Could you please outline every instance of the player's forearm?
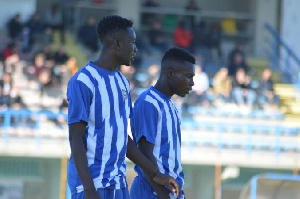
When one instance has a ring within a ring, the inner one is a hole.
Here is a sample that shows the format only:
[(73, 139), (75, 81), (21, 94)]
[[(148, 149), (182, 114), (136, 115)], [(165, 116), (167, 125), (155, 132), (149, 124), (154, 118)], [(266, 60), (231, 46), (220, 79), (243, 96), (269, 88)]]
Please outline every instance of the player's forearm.
[(156, 193), (159, 199), (168, 199), (170, 198), (168, 192), (165, 187), (165, 186), (160, 185), (156, 183), (146, 174), (146, 176), (147, 180), (153, 189)]
[(75, 142), (77, 141), (71, 142), (71, 147), (72, 155), (75, 165), (76, 169), (81, 180), (85, 191), (91, 191), (95, 190), (95, 188), (92, 177), (91, 176), (88, 167), (88, 163), (86, 154), (84, 146), (82, 140), (78, 142)]
[(127, 151), (126, 155), (131, 161), (143, 169), (146, 173), (153, 178), (159, 170), (155, 167), (155, 166), (150, 160), (146, 158), (146, 156), (142, 153), (140, 151), (137, 147), (129, 135), (128, 137)]

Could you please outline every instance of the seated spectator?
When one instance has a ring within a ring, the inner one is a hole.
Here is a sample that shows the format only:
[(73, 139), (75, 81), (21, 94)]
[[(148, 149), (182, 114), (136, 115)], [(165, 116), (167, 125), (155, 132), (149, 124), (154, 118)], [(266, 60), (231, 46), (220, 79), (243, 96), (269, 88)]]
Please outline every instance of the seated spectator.
[(228, 56), (228, 65), (229, 65), (235, 62), (235, 55), (237, 54), (241, 55), (241, 57), (244, 63), (246, 58), (246, 57), (244, 49), (244, 47), (243, 43), (239, 42), (237, 43), (236, 43), (235, 47), (231, 50)]
[(187, 27), (185, 22), (184, 21), (180, 21), (182, 22), (179, 22), (174, 32), (174, 44), (179, 47), (183, 48), (191, 52), (192, 52), (192, 44), (193, 36), (191, 32)]
[(62, 11), (60, 7), (59, 3), (53, 3), (46, 12), (45, 15), (45, 20), (47, 28), (50, 28), (51, 32), (51, 39), (53, 42), (53, 35), (54, 31), (59, 31), (60, 35), (60, 40), (61, 44), (64, 44), (65, 42), (64, 23), (63, 18)]
[(23, 26), (20, 20), (20, 14), (16, 14), (13, 18), (10, 19), (7, 25), (8, 35), (10, 39), (14, 42), (18, 42), (20, 39), (23, 27)]
[(203, 21), (202, 21), (197, 24), (197, 25), (193, 27), (192, 31), (193, 37), (192, 45), (194, 50), (196, 53), (200, 52), (200, 54), (204, 54), (204, 51), (207, 46), (206, 29), (206, 23)]
[(15, 69), (15, 65), (20, 61), (19, 55), (19, 51), (16, 44), (13, 42), (11, 43), (10, 43), (6, 46), (5, 47), (2, 52), (2, 56), (4, 64), (4, 72), (11, 73), (13, 73)]
[(226, 67), (222, 67), (215, 75), (213, 79), (213, 90), (216, 97), (216, 100), (220, 100), (222, 102), (227, 103), (231, 102), (231, 96), (232, 84), (232, 80), (228, 75), (228, 70)]
[(152, 23), (151, 27), (148, 33), (149, 42), (152, 47), (156, 48), (161, 52), (165, 52), (163, 51), (167, 50), (168, 46), (163, 30), (161, 28), (161, 23), (157, 20), (153, 22)]
[(68, 60), (66, 65), (68, 70), (70, 73), (69, 77), (70, 75), (70, 77), (74, 75), (78, 70), (78, 66), (76, 57), (70, 57)]
[(221, 44), (221, 39), (222, 33), (220, 25), (217, 23), (215, 23), (210, 26), (207, 37), (208, 40), (207, 45), (211, 52), (212, 53), (217, 52), (217, 56), (219, 57), (214, 58), (213, 56), (213, 59), (221, 58), (222, 57)]
[(272, 77), (272, 73), (271, 69), (267, 68), (263, 70), (262, 77), (259, 84), (258, 93), (258, 100), (261, 107), (262, 108), (266, 110), (277, 111), (279, 106), (280, 101), (279, 96), (275, 93), (273, 85), (273, 82), (271, 78)]
[(54, 60), (54, 52), (52, 50), (50, 45), (44, 45), (42, 49), (42, 50), (37, 53), (38, 54), (42, 53), (44, 56), (46, 61), (49, 61)]
[(28, 67), (27, 70), (27, 71), (29, 75), (29, 79), (31, 79), (32, 83), (37, 83), (38, 86), (40, 91), (40, 100), (44, 100), (43, 99), (45, 88), (51, 81), (51, 73), (50, 69), (47, 64), (47, 63), (43, 54), (37, 54), (34, 58), (33, 65)]
[(0, 88), (0, 110), (5, 110), (9, 108), (10, 108), (11, 104), (11, 101), (10, 90), (6, 88)]
[[(51, 36), (49, 34), (47, 37), (47, 33), (46, 28), (44, 23), (41, 19), (40, 14), (37, 12), (35, 12), (27, 22), (25, 26), (29, 28), (30, 47), (36, 45), (43, 44), (47, 44), (49, 39), (46, 39)], [(38, 47), (40, 47), (39, 45)]]
[(159, 76), (160, 68), (157, 64), (153, 64), (149, 66), (147, 72), (147, 77), (143, 84), (143, 87), (147, 87), (154, 86), (154, 84), (157, 80)]
[(121, 71), (123, 75), (124, 73), (124, 76), (129, 80), (127, 81), (133, 82), (137, 79), (135, 77), (135, 73), (136, 69), (132, 66), (128, 66), (122, 65), (120, 67), (120, 73)]
[(147, 0), (144, 5), (144, 6), (149, 7), (156, 7), (160, 6), (158, 2), (156, 1), (158, 0)]
[(54, 60), (56, 65), (62, 64), (66, 64), (66, 62), (69, 58), (69, 56), (66, 51), (65, 47), (63, 45), (61, 46), (60, 46), (58, 50), (54, 53)]
[[(149, 25), (154, 21), (152, 20), (157, 20), (157, 16), (156, 14), (148, 13), (143, 13), (142, 16), (142, 24)], [(144, 2), (144, 7), (158, 7), (161, 5), (156, 1), (158, 0), (146, 0), (145, 4)]]
[(231, 55), (232, 57), (230, 61), (230, 63), (228, 63), (228, 72), (229, 76), (234, 77), (235, 77), (237, 71), (241, 68), (243, 69), (246, 74), (248, 74), (249, 70), (249, 68), (247, 64), (246, 63), (245, 58), (243, 53), (239, 52), (235, 52), (235, 53)]
[(207, 92), (209, 88), (209, 79), (207, 74), (203, 71), (201, 66), (197, 65), (196, 66), (195, 68), (194, 85), (191, 92), (186, 98), (186, 103), (188, 103), (188, 105), (200, 105), (205, 107), (209, 107), (210, 104), (208, 94)]
[(11, 91), (10, 90), (12, 89), (13, 81), (12, 75), (9, 73), (4, 73), (2, 79), (0, 81), (0, 87), (3, 89)]
[(11, 101), (11, 108), (13, 109), (17, 109), (17, 110), (26, 108), (26, 104), (24, 102), (20, 93), (20, 89), (18, 87), (14, 86), (11, 89), (10, 93)]
[(242, 108), (247, 108), (248, 110), (252, 110), (253, 107), (256, 100), (256, 94), (254, 90), (250, 87), (251, 80), (249, 76), (247, 76), (243, 68), (239, 68), (236, 73), (236, 75), (232, 82), (232, 92), (233, 100)]
[(68, 114), (68, 100), (64, 98), (63, 98), (60, 105), (59, 106), (59, 113), (57, 117), (54, 122), (56, 123), (56, 124), (59, 128), (63, 128), (65, 127), (67, 123), (67, 119), (66, 115)]
[[(192, 0), (188, 0), (187, 5), (186, 3), (185, 9), (188, 11), (197, 11), (199, 10), (199, 6), (197, 5), (196, 1)], [(189, 24), (189, 27), (193, 28), (194, 27), (196, 23), (195, 22), (195, 16), (191, 15), (187, 16)]]
[(197, 5), (196, 1), (192, 0), (188, 0), (188, 4), (187, 2), (185, 9), (186, 7), (186, 10), (190, 10), (195, 11), (199, 10), (199, 6)]
[(78, 34), (78, 38), (81, 43), (90, 51), (90, 54), (92, 54), (96, 53), (99, 49), (99, 43), (97, 34), (96, 29), (96, 27), (95, 18), (91, 16), (86, 20), (86, 23), (79, 28)]

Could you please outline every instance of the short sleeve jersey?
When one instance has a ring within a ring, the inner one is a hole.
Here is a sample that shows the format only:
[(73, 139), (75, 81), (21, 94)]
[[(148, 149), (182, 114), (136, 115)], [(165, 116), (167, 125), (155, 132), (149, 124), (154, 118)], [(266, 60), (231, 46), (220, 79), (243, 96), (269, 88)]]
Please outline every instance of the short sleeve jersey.
[[(151, 87), (140, 95), (134, 105), (131, 121), (132, 134), (134, 142), (137, 143), (144, 136), (146, 140), (154, 145), (153, 154), (155, 156), (160, 172), (173, 177), (176, 179), (182, 189), (183, 194), (184, 176), (181, 161), (181, 138), (180, 121), (177, 110), (170, 98), (170, 97), (162, 93), (153, 87)], [(145, 177), (141, 169), (137, 165), (135, 169), (140, 176)]]
[[(90, 62), (78, 71), (69, 81), (67, 91), (67, 98), (69, 102), (68, 113), (68, 123), (71, 124), (79, 122), (86, 122), (87, 126), (84, 141), (89, 169), (96, 188), (113, 188), (115, 189), (127, 187), (126, 178), (126, 160), (125, 162), (127, 143), (127, 131), (128, 121), (131, 110), (131, 103), (129, 82), (118, 70), (114, 71), (109, 71), (101, 68)], [(71, 153), (71, 156), (68, 167), (68, 180), (72, 193), (78, 193), (83, 191), (82, 183), (79, 177)]]

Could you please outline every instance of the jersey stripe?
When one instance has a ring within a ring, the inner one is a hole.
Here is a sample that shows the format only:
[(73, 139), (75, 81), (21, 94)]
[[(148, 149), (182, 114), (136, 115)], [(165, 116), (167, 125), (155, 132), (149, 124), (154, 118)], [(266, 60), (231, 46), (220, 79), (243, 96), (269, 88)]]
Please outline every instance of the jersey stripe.
[[(70, 81), (68, 91), (68, 97), (72, 98), (73, 105), (71, 113), (74, 122), (82, 120), (88, 122), (87, 127), (87, 133), (85, 137), (86, 141), (86, 152), (89, 168), (96, 188), (100, 188), (109, 187), (115, 189), (123, 188), (127, 186), (126, 177), (126, 161), (127, 135), (127, 129), (131, 106), (131, 102), (129, 90), (129, 81), (118, 71), (108, 71), (96, 66), (91, 62), (77, 72)], [(77, 186), (73, 187), (77, 193), (83, 191), (83, 187), (74, 166), (69, 166), (78, 177), (70, 177), (70, 184)], [(82, 106), (78, 109), (80, 116), (76, 116), (76, 106)], [(88, 118), (82, 114), (82, 110), (86, 110), (88, 114)], [(76, 80), (82, 82), (84, 86), (76, 84)], [(74, 164), (72, 157), (69, 164)], [(73, 87), (78, 85), (80, 87)]]

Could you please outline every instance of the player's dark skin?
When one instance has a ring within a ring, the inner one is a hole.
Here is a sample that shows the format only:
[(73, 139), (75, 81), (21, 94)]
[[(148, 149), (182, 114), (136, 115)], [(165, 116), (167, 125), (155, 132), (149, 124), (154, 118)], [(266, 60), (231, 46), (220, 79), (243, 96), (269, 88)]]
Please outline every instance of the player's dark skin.
[[(188, 62), (181, 64), (173, 62), (168, 62), (169, 66), (162, 70), (160, 77), (154, 87), (161, 92), (171, 97), (175, 94), (176, 95), (183, 97), (188, 94), (194, 84), (193, 79), (195, 73), (194, 71), (195, 69), (193, 64)], [(138, 143), (138, 147), (143, 154), (157, 167), (157, 161), (153, 153), (154, 145), (147, 141), (145, 137), (142, 137)], [(170, 198), (164, 186), (154, 183), (152, 179), (147, 175), (146, 176), (148, 181), (157, 194), (160, 199), (168, 199)]]
[[(94, 62), (94, 64), (107, 70), (114, 71), (121, 65), (130, 65), (137, 50), (135, 43), (136, 35), (132, 28), (128, 28), (127, 31), (123, 31), (117, 34), (109, 36), (102, 42), (103, 46), (99, 56)], [(69, 125), (69, 133), (70, 145), (77, 172), (82, 182), (86, 199), (101, 199), (94, 185), (93, 180), (90, 174), (88, 166), (88, 162), (84, 145), (83, 139), (86, 132), (86, 122), (80, 122)], [(175, 193), (180, 194), (180, 189), (178, 184), (175, 179), (159, 172), (157, 168), (144, 154), (140, 152), (130, 136), (128, 136), (127, 152), (126, 155), (131, 161), (141, 167), (151, 177), (154, 182), (167, 187)]]

